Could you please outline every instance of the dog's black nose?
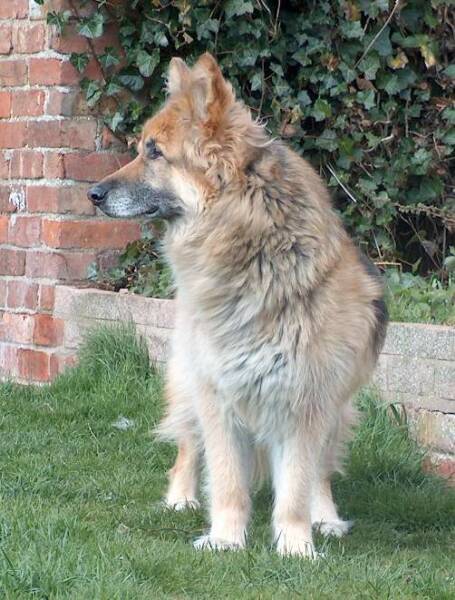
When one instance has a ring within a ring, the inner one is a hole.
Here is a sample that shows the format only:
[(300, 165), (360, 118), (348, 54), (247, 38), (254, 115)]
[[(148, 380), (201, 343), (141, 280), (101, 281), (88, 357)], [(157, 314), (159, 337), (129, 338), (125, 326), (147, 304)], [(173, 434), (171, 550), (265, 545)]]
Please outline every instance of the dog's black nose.
[(101, 204), (106, 195), (108, 190), (100, 184), (97, 184), (89, 189), (87, 193), (88, 198), (93, 202), (93, 204), (97, 206)]

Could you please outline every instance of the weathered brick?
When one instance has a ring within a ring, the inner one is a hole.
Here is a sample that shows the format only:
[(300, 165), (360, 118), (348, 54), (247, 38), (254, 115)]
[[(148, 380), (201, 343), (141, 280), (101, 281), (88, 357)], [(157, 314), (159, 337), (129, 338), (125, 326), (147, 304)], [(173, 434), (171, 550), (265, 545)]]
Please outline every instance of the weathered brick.
[(40, 242), (41, 218), (37, 217), (17, 216), (13, 219), (11, 219), (9, 228), (8, 239), (10, 244), (22, 247), (32, 247), (38, 245)]
[(12, 116), (41, 116), (44, 112), (45, 93), (41, 90), (21, 90), (12, 92), (11, 99), (11, 112)]
[(8, 238), (8, 229), (9, 217), (7, 216), (1, 216), (0, 214), (0, 244), (6, 243)]
[(26, 150), (14, 150), (12, 154), (10, 166), (10, 178), (22, 178), (35, 179), (43, 177), (43, 155), (40, 151)]
[(93, 205), (87, 198), (87, 186), (73, 185), (75, 186), (29, 186), (27, 190), (27, 208), (29, 212), (70, 214), (79, 215), (95, 215), (95, 209)]
[(97, 181), (114, 172), (132, 160), (130, 154), (92, 153), (85, 154), (79, 153), (69, 153), (64, 156), (64, 161), (66, 177), (77, 180), (91, 182)]
[(7, 291), (7, 281), (3, 279), (4, 280), (0, 279), (0, 308), (2, 308), (6, 307)]
[(20, 280), (10, 280), (8, 283), (7, 306), (14, 309), (18, 309), (22, 308), (33, 309), (37, 308), (38, 298), (38, 284)]
[(22, 122), (14, 122), (0, 121), (0, 148), (20, 148), (25, 145), (26, 133), (26, 123)]
[(16, 18), (21, 19), (25, 18), (28, 14), (28, 0), (3, 0), (0, 4), (0, 19), (14, 19)]
[[(12, 213), (16, 211), (16, 207), (10, 200), (10, 196), (11, 190), (10, 186), (6, 185), (0, 185), (0, 213)], [(1, 154), (0, 156), (0, 172), (1, 170)], [(2, 177), (0, 174), (0, 178)]]
[(0, 86), (17, 86), (24, 85), (27, 81), (27, 65), (24, 60), (10, 60), (0, 61)]
[[(7, 375), (15, 378), (18, 374), (18, 364), (17, 353), (18, 347), (16, 346), (5, 343), (0, 343), (0, 373), (2, 372)], [(0, 320), (0, 338), (3, 338), (1, 324), (1, 317)]]
[(25, 268), (25, 272), (28, 277), (37, 278), (41, 278), (58, 279), (66, 281), (78, 281), (86, 279), (89, 266), (96, 260), (96, 252), (87, 253), (77, 252), (58, 252), (40, 251), (36, 250), (28, 253)]
[(64, 178), (64, 171), (63, 154), (56, 152), (46, 152), (44, 156), (44, 168), (43, 166), (44, 177), (48, 179), (59, 179)]
[(63, 337), (63, 321), (50, 315), (44, 313), (35, 315), (35, 321), (33, 335), (33, 341), (36, 345), (47, 346), (56, 346), (61, 344)]
[(25, 252), (21, 250), (9, 249), (3, 248), (0, 253), (0, 275), (6, 275), (19, 276), (24, 274), (25, 268)]
[(10, 178), (10, 170), (12, 155), (11, 151), (7, 151), (3, 152), (0, 152), (0, 178), (5, 180)]
[(3, 55), (11, 53), (12, 47), (12, 27), (11, 23), (0, 23), (0, 54)]
[(0, 91), (0, 118), (6, 118), (10, 117), (11, 113), (11, 92), (7, 91)]
[(63, 352), (56, 352), (51, 355), (50, 360), (50, 364), (51, 378), (53, 378), (60, 374), (68, 368), (74, 367), (77, 363), (77, 354), (74, 352), (70, 352), (67, 351)]
[(19, 348), (17, 352), (18, 358), (18, 371), (21, 378), (27, 381), (33, 381), (42, 382), (49, 381), (50, 377), (50, 358), (48, 352), (25, 348)]
[(27, 139), (29, 146), (54, 148), (67, 147), (78, 149), (85, 149), (89, 150), (94, 149), (95, 145), (96, 127), (97, 129), (96, 121), (92, 120), (77, 121), (69, 119), (67, 120), (43, 121), (29, 121), (27, 131)]
[(140, 237), (140, 224), (129, 221), (65, 221), (43, 220), (42, 227), (42, 241), (51, 248), (123, 248), (127, 243)]
[(56, 58), (32, 58), (29, 62), (29, 80), (31, 85), (76, 85), (80, 80), (80, 75), (70, 62), (61, 60)]
[(37, 23), (19, 22), (20, 23), (15, 23), (12, 34), (12, 41), (13, 51), (18, 54), (25, 53), (34, 53), (42, 51), (45, 46), (45, 25), (41, 23)]
[[(70, 23), (65, 29), (62, 35), (55, 31), (52, 32), (50, 40), (50, 47), (59, 52), (69, 54), (74, 52), (77, 53), (87, 52), (91, 49), (87, 39), (80, 35), (77, 31), (75, 23)], [(105, 48), (109, 46), (114, 47), (118, 47), (119, 42), (118, 37), (118, 31), (114, 24), (108, 24), (102, 36), (91, 40), (95, 53), (100, 54), (104, 52)]]
[(29, 314), (16, 313), (12, 312), (5, 312), (3, 315), (3, 324), (4, 340), (17, 343), (31, 343), (33, 335), (34, 321), (33, 316)]
[(54, 307), (55, 297), (55, 286), (42, 284), (39, 288), (39, 306), (40, 310), (47, 310), (52, 311)]

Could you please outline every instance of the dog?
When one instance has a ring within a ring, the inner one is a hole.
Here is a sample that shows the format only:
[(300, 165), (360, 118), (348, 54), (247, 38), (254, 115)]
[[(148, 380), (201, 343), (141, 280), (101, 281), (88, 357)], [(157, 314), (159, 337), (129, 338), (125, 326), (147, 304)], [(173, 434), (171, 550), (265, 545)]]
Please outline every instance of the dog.
[(176, 286), (176, 322), (166, 380), (167, 413), (159, 428), (160, 435), (176, 441), (179, 452), (171, 474), (165, 503), (177, 510), (198, 505), (199, 464), (203, 455), (207, 473), (210, 510), (210, 532), (195, 541), (195, 548), (244, 549), (250, 515), (252, 486), (262, 457), (274, 488), (273, 535), (279, 554), (317, 558), (311, 527), (317, 527), (323, 535), (340, 536), (348, 532), (350, 522), (340, 519), (331, 491), (331, 475), (342, 468), (343, 449), (355, 418), (352, 396), (371, 375), (384, 340), (387, 318), (380, 273), (355, 247), (331, 204), (328, 191), (312, 167), (282, 142), (272, 138), (233, 92), (215, 59), (206, 52), (191, 68), (178, 57), (170, 61), (167, 99), (162, 109), (144, 125), (136, 159), (88, 190), (89, 199), (106, 214), (115, 217), (146, 215), (168, 222), (163, 247), (174, 274)]

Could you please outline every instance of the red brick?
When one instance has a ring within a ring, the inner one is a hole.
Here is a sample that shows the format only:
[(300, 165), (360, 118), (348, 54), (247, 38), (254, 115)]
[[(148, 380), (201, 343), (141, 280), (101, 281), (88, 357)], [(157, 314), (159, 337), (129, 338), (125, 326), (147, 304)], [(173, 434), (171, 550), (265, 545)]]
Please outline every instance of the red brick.
[[(59, 52), (69, 54), (73, 52), (80, 53), (89, 51), (90, 47), (87, 40), (77, 32), (75, 24), (69, 24), (61, 36), (56, 30), (52, 33), (50, 41), (50, 47)], [(104, 34), (100, 37), (92, 40), (91, 39), (95, 53), (102, 54), (107, 46), (119, 46), (118, 31), (114, 24), (106, 26)]]
[(81, 77), (77, 70), (72, 66), (70, 62), (61, 60), (56, 58), (32, 58), (29, 62), (29, 80), (31, 85), (75, 85), (80, 81)]
[(0, 216), (0, 244), (6, 243), (7, 241), (7, 237), (9, 217), (7, 216)]
[(10, 169), (10, 178), (27, 178), (32, 179), (41, 178), (43, 175), (43, 153), (31, 150), (15, 150), (12, 154)]
[(44, 219), (42, 223), (42, 241), (48, 246), (54, 248), (123, 248), (127, 243), (140, 237), (140, 224), (129, 221), (55, 221)]
[(45, 346), (56, 346), (62, 344), (63, 334), (63, 322), (62, 320), (47, 314), (37, 314), (35, 317), (35, 324), (33, 334), (33, 342), (38, 345)]
[(12, 27), (11, 23), (0, 23), (0, 54), (10, 54), (12, 47)]
[(101, 143), (102, 143), (102, 148), (109, 149), (117, 150), (121, 151), (125, 149), (125, 143), (120, 139), (111, 131), (107, 127), (103, 127)]
[(58, 279), (66, 281), (78, 281), (86, 279), (89, 266), (96, 260), (96, 252), (87, 253), (77, 252), (70, 252), (64, 253), (40, 251), (28, 252), (26, 264), (26, 275), (30, 277), (43, 278)]
[(0, 152), (0, 179), (10, 179), (10, 170), (12, 155), (10, 150), (6, 152)]
[(53, 378), (60, 374), (68, 368), (74, 367), (77, 363), (77, 353), (53, 353), (50, 358), (50, 364), (51, 378)]
[(48, 310), (52, 311), (54, 307), (55, 295), (55, 286), (42, 284), (40, 285), (39, 298), (39, 306), (40, 310)]
[(75, 153), (71, 153), (64, 156), (65, 173), (67, 178), (83, 181), (92, 182), (97, 181), (112, 173), (131, 161), (131, 157), (129, 154), (111, 153), (91, 153), (87, 154)]
[(6, 306), (7, 290), (7, 281), (4, 280), (0, 280), (0, 307), (2, 307), (2, 308)]
[(32, 247), (40, 243), (40, 239), (41, 219), (38, 217), (34, 217), (16, 216), (15, 218), (10, 220), (9, 233), (8, 239), (10, 244), (22, 247)]
[(0, 91), (0, 118), (6, 118), (10, 116), (11, 114), (11, 93), (9, 92), (4, 91)]
[(45, 28), (44, 24), (36, 23), (19, 22), (14, 25), (12, 36), (13, 51), (16, 53), (35, 53), (43, 50), (45, 46)]
[(47, 352), (25, 348), (19, 348), (17, 352), (18, 356), (19, 376), (26, 381), (35, 381), (42, 382), (49, 381), (50, 377), (50, 358)]
[(12, 122), (0, 121), (0, 148), (20, 148), (25, 145), (26, 133), (26, 123), (22, 122)]
[[(0, 372), (2, 371), (6, 374), (10, 376), (18, 376), (18, 364), (17, 353), (18, 347), (3, 343), (0, 346)], [(0, 331), (1, 329), (1, 319), (0, 321)]]
[(27, 189), (27, 209), (29, 212), (70, 214), (79, 215), (95, 215), (95, 209), (92, 203), (88, 199), (86, 194), (88, 186), (83, 186), (76, 185), (72, 186), (29, 186)]
[(33, 338), (34, 320), (33, 316), (28, 314), (15, 313), (11, 312), (7, 312), (3, 314), (3, 330), (5, 340), (18, 343), (31, 343)]
[(26, 84), (27, 80), (27, 65), (25, 61), (21, 60), (7, 60), (5, 61), (0, 61), (0, 86), (18, 86)]
[(11, 103), (11, 108), (12, 116), (41, 116), (44, 112), (45, 93), (41, 90), (24, 90), (12, 92)]
[[(11, 190), (10, 186), (6, 185), (0, 185), (0, 213), (12, 213), (17, 210), (14, 204), (10, 200), (10, 196)], [(1, 156), (0, 158), (0, 165), (1, 163)]]
[(0, 4), (0, 19), (4, 19), (25, 18), (28, 14), (28, 0), (3, 0)]
[(90, 150), (95, 148), (95, 140), (97, 125), (95, 120), (91, 120), (77, 121), (69, 119), (67, 120), (43, 121), (28, 121), (27, 140), (29, 146), (57, 148), (67, 147)]
[(0, 275), (8, 275), (19, 276), (24, 274), (25, 270), (25, 252), (21, 250), (9, 249), (3, 248), (0, 252)]
[(48, 179), (59, 179), (64, 178), (64, 172), (63, 155), (58, 152), (46, 152), (44, 156), (44, 177)]
[(8, 285), (7, 306), (14, 309), (21, 308), (34, 309), (37, 307), (38, 295), (38, 285), (24, 281), (18, 280), (9, 280)]

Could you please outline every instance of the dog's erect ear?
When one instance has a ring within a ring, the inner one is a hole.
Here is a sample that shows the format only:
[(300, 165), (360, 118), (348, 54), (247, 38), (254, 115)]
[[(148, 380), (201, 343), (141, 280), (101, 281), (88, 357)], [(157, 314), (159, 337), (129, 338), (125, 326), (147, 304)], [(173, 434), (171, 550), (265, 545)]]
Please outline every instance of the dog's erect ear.
[(174, 94), (179, 92), (187, 81), (189, 80), (190, 70), (189, 68), (183, 60), (177, 57), (175, 57), (170, 60), (167, 83), (167, 88), (170, 95)]
[(225, 81), (220, 68), (214, 57), (208, 53), (204, 53), (198, 60), (192, 70), (192, 92), (195, 112), (199, 118), (212, 121), (219, 119), (224, 112), (234, 101), (234, 96), (231, 85)]

